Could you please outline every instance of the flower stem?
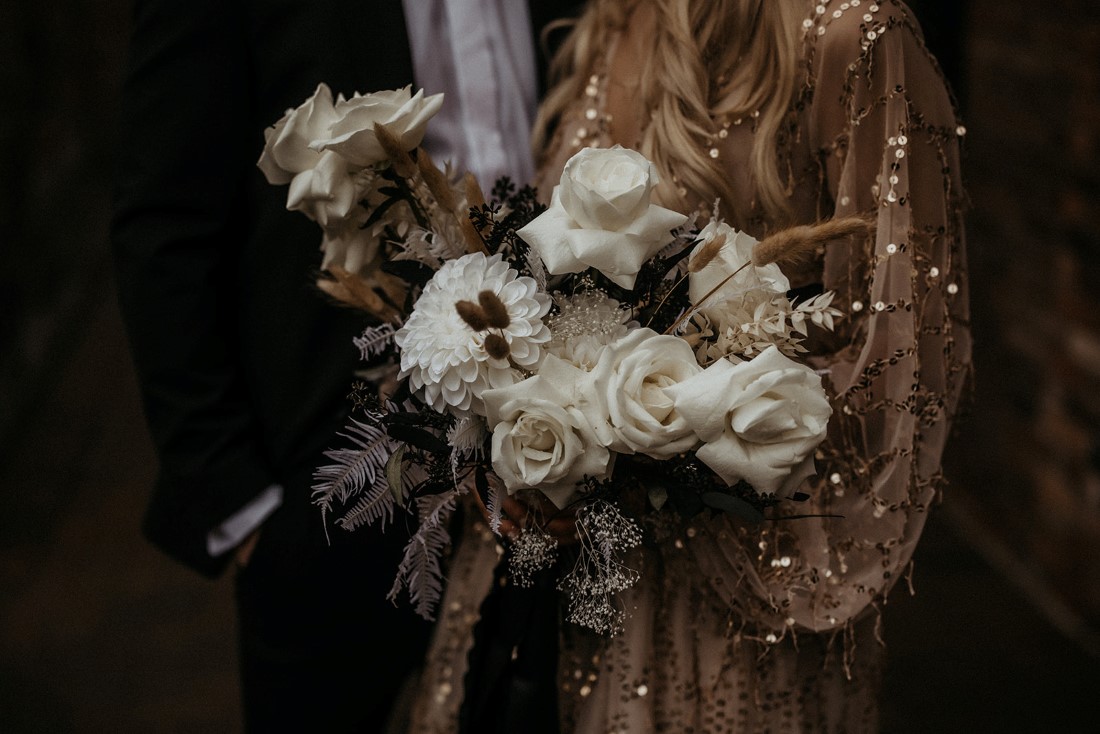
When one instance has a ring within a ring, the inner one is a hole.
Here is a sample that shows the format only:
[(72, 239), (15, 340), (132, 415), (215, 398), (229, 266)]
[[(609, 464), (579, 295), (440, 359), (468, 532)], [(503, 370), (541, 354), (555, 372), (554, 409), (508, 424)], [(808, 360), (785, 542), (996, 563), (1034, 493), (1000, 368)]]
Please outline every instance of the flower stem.
[(695, 314), (704, 303), (734, 277), (751, 264), (751, 260), (749, 260), (732, 273), (727, 276), (703, 296), (699, 301), (690, 308), (674, 323), (663, 333), (667, 335), (674, 333), (677, 328), (685, 321)]

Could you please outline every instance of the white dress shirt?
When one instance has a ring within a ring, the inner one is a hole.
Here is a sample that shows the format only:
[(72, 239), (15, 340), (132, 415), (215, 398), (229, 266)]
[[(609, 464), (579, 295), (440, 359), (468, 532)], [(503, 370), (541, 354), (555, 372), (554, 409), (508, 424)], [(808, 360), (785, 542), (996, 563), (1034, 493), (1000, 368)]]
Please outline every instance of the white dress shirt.
[(450, 161), (458, 171), (472, 170), (487, 193), (500, 175), (507, 175), (520, 186), (533, 181), (534, 166), (530, 148), (530, 135), (537, 103), (537, 79), (532, 27), (527, 2), (516, 0), (403, 0), (417, 86), (429, 94), (445, 92), (444, 106), (429, 125), (424, 146), (437, 161)]
[[(499, 176), (507, 175), (520, 186), (534, 180), (534, 165), (530, 150), (530, 136), (537, 100), (537, 81), (532, 29), (527, 3), (519, 0), (403, 0), (416, 84), (428, 94), (445, 93), (444, 106), (430, 123), (423, 145), (440, 165), (449, 160), (457, 171), (473, 171), (487, 194)], [(273, 484), (207, 535), (207, 552), (215, 558), (238, 546), (276, 510), (283, 501), (283, 487)]]

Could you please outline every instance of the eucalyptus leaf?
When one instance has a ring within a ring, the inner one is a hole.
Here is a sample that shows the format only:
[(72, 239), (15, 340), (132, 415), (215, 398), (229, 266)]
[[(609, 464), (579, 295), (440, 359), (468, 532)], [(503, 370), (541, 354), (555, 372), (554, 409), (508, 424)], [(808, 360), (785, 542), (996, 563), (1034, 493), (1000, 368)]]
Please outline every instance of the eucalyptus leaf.
[(387, 414), (382, 421), (388, 426), (398, 425), (407, 426), (430, 426), (438, 421), (437, 414), (432, 414), (405, 412), (399, 413), (396, 412)]
[(660, 511), (668, 501), (669, 495), (667, 488), (662, 485), (650, 485), (647, 490), (648, 496), (650, 503), (655, 510)]
[(389, 436), (408, 445), (431, 453), (446, 454), (450, 452), (450, 447), (438, 437), (428, 431), (412, 426), (391, 423), (385, 427)]
[(402, 200), (393, 196), (382, 201), (382, 203), (374, 207), (364, 225), (364, 228), (369, 227), (381, 220), (385, 213), (395, 204)]
[(739, 517), (753, 524), (758, 524), (764, 521), (765, 517), (759, 510), (744, 500), (729, 494), (718, 492), (708, 492), (703, 494), (701, 498), (703, 503), (708, 506)]
[(398, 505), (403, 505), (405, 501), (402, 461), (406, 450), (406, 446), (400, 445), (389, 458), (385, 467), (385, 475), (388, 487), (395, 500)]

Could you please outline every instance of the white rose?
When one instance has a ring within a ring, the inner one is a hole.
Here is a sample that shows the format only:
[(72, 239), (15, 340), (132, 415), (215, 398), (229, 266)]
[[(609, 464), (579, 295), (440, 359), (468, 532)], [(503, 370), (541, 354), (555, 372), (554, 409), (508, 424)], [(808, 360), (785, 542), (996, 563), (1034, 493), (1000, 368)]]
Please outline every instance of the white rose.
[(316, 166), (295, 175), (290, 184), (287, 201), (287, 209), (301, 212), (325, 228), (342, 225), (365, 192), (357, 177), (352, 175), (345, 160), (335, 153), (326, 152), (320, 156)]
[(312, 145), (317, 139), (327, 137), (332, 126), (339, 118), (334, 105), (331, 90), (324, 84), (320, 84), (312, 95), (298, 108), (290, 110), (272, 127), (265, 130), (265, 147), (257, 164), (270, 184), (290, 184), (286, 208), (302, 212), (323, 227), (338, 226), (350, 213), (362, 195), (361, 185), (345, 158), (335, 153), (315, 150)]
[(524, 488), (539, 489), (560, 508), (566, 505), (585, 476), (603, 478), (610, 473), (611, 455), (606, 447), (601, 446), (594, 429), (583, 411), (572, 405), (568, 389), (563, 391), (549, 379), (540, 374), (508, 387), (488, 390), (481, 394), (486, 408), (488, 424), (492, 427), (492, 462), (494, 470), (511, 493)]
[(751, 361), (735, 365), (726, 360), (719, 360), (696, 376), (666, 389), (676, 408), (705, 444), (697, 452), (698, 458), (731, 485), (743, 479), (759, 491), (783, 497), (789, 495), (807, 477), (814, 473), (813, 452), (824, 439), (831, 409), (820, 379), (811, 369), (784, 356), (773, 345)]
[(670, 231), (686, 222), (686, 216), (652, 204), (650, 200), (652, 191), (658, 180), (655, 168), (645, 157), (634, 151), (617, 146), (610, 149), (584, 148), (565, 164), (559, 185), (554, 188), (549, 209), (519, 231), (519, 236), (536, 250), (551, 274), (577, 273), (592, 266), (623, 288), (633, 288), (636, 276), (643, 263), (670, 241)]
[(315, 138), (309, 145), (314, 151), (334, 151), (356, 166), (365, 167), (384, 161), (387, 156), (377, 139), (374, 129), (375, 124), (381, 124), (400, 141), (404, 150), (414, 150), (423, 140), (428, 122), (439, 110), (443, 102), (443, 94), (426, 96), (421, 89), (413, 95), (409, 86), (399, 90), (382, 91), (338, 100), (334, 110), (335, 118), (327, 135)]
[(633, 331), (605, 348), (592, 374), (596, 390), (605, 409), (613, 436), (609, 448), (624, 453), (641, 453), (660, 460), (666, 459), (694, 447), (699, 442), (692, 428), (676, 408), (664, 388), (681, 383), (702, 371), (689, 345), (679, 337), (658, 334), (647, 327)]
[(365, 275), (379, 265), (377, 261), (380, 247), (380, 239), (373, 229), (364, 227), (370, 213), (361, 206), (356, 206), (349, 214), (347, 218), (335, 225), (324, 228), (321, 248), (324, 254), (321, 269), (326, 270), (333, 266), (339, 266), (351, 273)]
[(308, 99), (298, 108), (290, 110), (272, 127), (265, 130), (265, 147), (257, 164), (270, 184), (279, 185), (290, 183), (295, 176), (317, 166), (321, 158), (321, 153), (311, 148), (309, 144), (320, 138), (327, 137), (331, 126), (337, 119), (331, 91), (323, 82)]
[[(689, 275), (689, 298), (693, 304), (697, 304), (726, 278), (752, 259), (753, 249), (758, 242), (752, 237), (720, 221), (712, 220), (699, 234), (700, 241), (690, 256), (689, 263), (696, 258), (707, 245), (719, 238), (725, 241), (715, 258), (698, 271)], [(790, 289), (789, 281), (775, 263), (759, 268), (749, 265), (732, 278), (704, 303), (702, 310), (709, 311), (723, 301), (734, 299), (747, 291), (763, 289), (770, 292), (785, 293)]]

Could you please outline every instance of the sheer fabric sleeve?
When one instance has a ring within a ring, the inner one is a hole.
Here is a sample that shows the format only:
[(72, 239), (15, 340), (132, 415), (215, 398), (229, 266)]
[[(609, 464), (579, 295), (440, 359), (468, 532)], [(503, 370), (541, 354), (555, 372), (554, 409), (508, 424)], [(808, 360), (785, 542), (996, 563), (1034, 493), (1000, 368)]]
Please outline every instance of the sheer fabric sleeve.
[(829, 435), (818, 454), (819, 477), (807, 489), (814, 499), (787, 512), (837, 515), (832, 518), (789, 519), (760, 528), (738, 527), (726, 520), (709, 521), (691, 542), (701, 567), (742, 620), (772, 640), (795, 628), (822, 631), (845, 626), (883, 598), (906, 569), (942, 480), (939, 462), (953, 416), (969, 372), (970, 352), (958, 140), (963, 132), (937, 66), (924, 47), (919, 30), (903, 5), (886, 1), (815, 14), (807, 24), (809, 80), (803, 106), (803, 136), (818, 160), (807, 174), (818, 178), (820, 217), (867, 213), (877, 222), (873, 237), (825, 252), (823, 287), (837, 292), (837, 305), (849, 314), (829, 348), (813, 356), (814, 366), (827, 370), (826, 384), (834, 409)]

